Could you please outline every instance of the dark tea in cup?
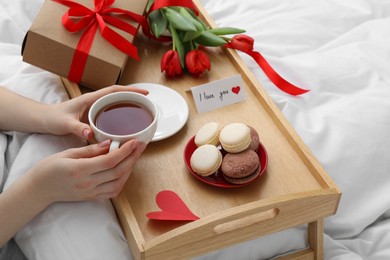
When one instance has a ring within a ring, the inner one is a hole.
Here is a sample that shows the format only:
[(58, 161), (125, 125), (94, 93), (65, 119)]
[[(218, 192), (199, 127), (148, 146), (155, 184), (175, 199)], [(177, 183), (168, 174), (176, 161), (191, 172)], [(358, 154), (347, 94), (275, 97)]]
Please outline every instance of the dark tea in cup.
[(148, 127), (152, 123), (153, 119), (153, 115), (148, 109), (141, 105), (136, 103), (128, 102), (116, 102), (118, 103), (111, 104), (105, 107), (98, 112), (94, 123), (100, 130), (112, 135), (130, 135), (141, 131)]
[(122, 92), (114, 92), (103, 96), (96, 100), (91, 106), (88, 113), (88, 119), (96, 141), (99, 142), (109, 139), (111, 140), (109, 151), (112, 151), (119, 148), (119, 146), (130, 140), (135, 139), (140, 142), (147, 144), (152, 140), (157, 130), (158, 118), (158, 109), (155, 103), (145, 95), (139, 93), (128, 91), (124, 91)]

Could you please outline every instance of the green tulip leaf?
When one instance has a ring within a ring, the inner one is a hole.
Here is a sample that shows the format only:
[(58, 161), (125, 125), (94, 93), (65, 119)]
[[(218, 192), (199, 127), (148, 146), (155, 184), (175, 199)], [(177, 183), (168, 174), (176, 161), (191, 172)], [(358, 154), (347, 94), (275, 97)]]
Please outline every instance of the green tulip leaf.
[(202, 21), (204, 20), (199, 19), (199, 18), (195, 13), (194, 11), (190, 9), (186, 9), (189, 14), (201, 24), (204, 30), (209, 30), (210, 28), (207, 24)]
[(150, 12), (149, 11), (152, 5), (155, 1), (156, 0), (148, 0), (146, 7), (146, 12)]
[(200, 23), (198, 18), (196, 17), (195, 19), (187, 10), (187, 8), (182, 7), (179, 12), (180, 14), (193, 24), (198, 32), (204, 31), (204, 28), (202, 24)]
[(170, 24), (169, 26), (169, 30), (172, 36), (173, 44), (173, 48), (178, 52), (181, 64), (184, 69), (185, 63), (185, 55), (184, 46), (175, 28)]
[(185, 33), (182, 39), (183, 39), (183, 42), (186, 42), (191, 41), (200, 36), (201, 34), (201, 32), (195, 31), (196, 32), (189, 31)]
[(194, 39), (195, 42), (201, 45), (205, 46), (209, 46), (216, 47), (224, 45), (228, 42), (227, 41), (218, 36), (214, 34), (209, 31), (203, 31), (200, 36)]
[(186, 41), (188, 42), (183, 42), (184, 50), (184, 51), (186, 54), (190, 51), (197, 48), (197, 46), (194, 46), (193, 42), (191, 41)]
[(229, 27), (219, 27), (221, 28), (216, 28), (208, 30), (215, 35), (222, 35), (237, 34), (244, 33), (245, 31), (245, 30), (237, 28)]
[(184, 17), (178, 12), (170, 8), (164, 8), (164, 13), (170, 24), (172, 26), (176, 29), (182, 30), (185, 31), (196, 31), (196, 29), (192, 22), (187, 19)]
[(166, 18), (161, 11), (162, 10), (156, 10), (149, 14), (148, 18), (150, 26), (151, 31), (154, 36), (158, 38), (166, 31), (168, 22)]
[(179, 12), (179, 11), (181, 7), (177, 6), (169, 6), (169, 8), (177, 12)]

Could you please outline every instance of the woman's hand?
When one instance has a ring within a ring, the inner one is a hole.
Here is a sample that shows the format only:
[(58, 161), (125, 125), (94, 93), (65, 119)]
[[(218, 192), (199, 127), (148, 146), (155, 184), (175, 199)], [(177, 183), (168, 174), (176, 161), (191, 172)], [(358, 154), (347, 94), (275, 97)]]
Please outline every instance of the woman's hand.
[(99, 144), (95, 144), (79, 148), (70, 149), (53, 155), (37, 163), (33, 168), (0, 194), (0, 233), (0, 247), (13, 236), (18, 230), (35, 216), (54, 202), (61, 201), (77, 201), (95, 199), (116, 197), (119, 193), (132, 171), (134, 165), (145, 148), (145, 144), (134, 140), (129, 141), (123, 145), (118, 149), (108, 153), (110, 141), (108, 140)]
[(111, 142), (109, 140), (96, 144), (91, 145), (80, 148), (73, 148), (53, 155), (41, 161), (25, 175), (30, 176), (32, 184), (37, 188), (37, 192), (41, 192), (42, 198), (47, 199), (49, 204), (56, 201), (75, 201), (116, 197), (122, 189), (124, 185), (131, 173), (134, 165), (145, 148), (145, 144), (136, 140), (131, 140), (122, 145), (119, 149), (107, 153)]
[(145, 95), (149, 94), (147, 90), (141, 89), (135, 87), (127, 86), (113, 85), (113, 86), (104, 88), (96, 91), (84, 94), (76, 98), (57, 104), (50, 105), (45, 119), (45, 125), (48, 133), (59, 135), (64, 135), (72, 133), (89, 141), (93, 137), (93, 133), (88, 123), (87, 116), (88, 110), (95, 101), (101, 97), (110, 93), (122, 91), (131, 91), (140, 93)]

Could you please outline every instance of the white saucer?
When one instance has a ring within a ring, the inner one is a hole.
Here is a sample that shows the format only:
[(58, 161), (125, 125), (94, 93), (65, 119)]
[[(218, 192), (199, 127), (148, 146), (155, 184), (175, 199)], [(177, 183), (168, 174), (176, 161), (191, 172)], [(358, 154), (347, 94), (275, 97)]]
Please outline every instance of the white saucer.
[(187, 121), (189, 112), (187, 103), (181, 95), (174, 90), (167, 87), (159, 84), (149, 83), (136, 83), (134, 84), (129, 84), (129, 86), (133, 86), (145, 89), (149, 91), (148, 97), (153, 100), (156, 104), (159, 110), (159, 116), (156, 133), (151, 141), (158, 141), (169, 137), (173, 135), (179, 131), (183, 127)]

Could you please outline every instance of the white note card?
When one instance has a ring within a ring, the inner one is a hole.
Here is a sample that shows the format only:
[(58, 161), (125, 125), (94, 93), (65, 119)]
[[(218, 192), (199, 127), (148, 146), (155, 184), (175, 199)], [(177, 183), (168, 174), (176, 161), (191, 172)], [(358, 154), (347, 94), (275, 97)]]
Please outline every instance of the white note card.
[(244, 101), (246, 97), (245, 89), (242, 85), (242, 79), (241, 75), (237, 74), (237, 75), (197, 86), (191, 88), (192, 93), (196, 106), (198, 112), (201, 113), (210, 111), (226, 106), (236, 103)]

